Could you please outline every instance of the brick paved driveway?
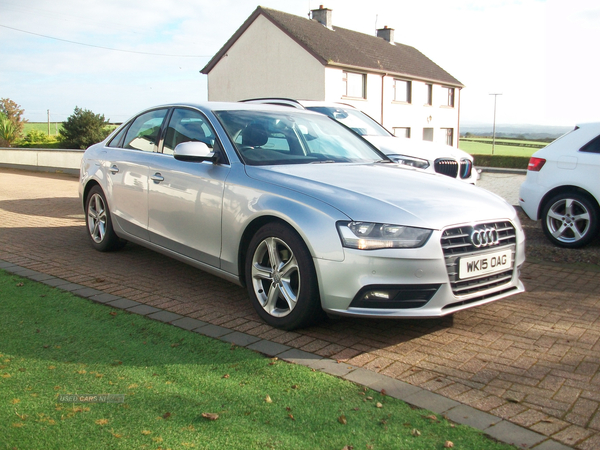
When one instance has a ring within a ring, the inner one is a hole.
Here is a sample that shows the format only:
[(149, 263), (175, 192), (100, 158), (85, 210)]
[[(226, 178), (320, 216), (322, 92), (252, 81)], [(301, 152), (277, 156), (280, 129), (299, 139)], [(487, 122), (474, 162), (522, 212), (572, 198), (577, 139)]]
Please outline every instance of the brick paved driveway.
[(526, 264), (523, 275), (528, 293), (456, 314), (452, 319), (412, 321), (354, 320), (346, 319), (295, 332), (285, 332), (265, 325), (254, 312), (244, 289), (138, 246), (130, 244), (120, 252), (104, 254), (94, 251), (87, 242), (82, 213), (77, 197), (77, 179), (65, 176), (22, 172), (0, 169), (0, 259), (106, 292), (348, 363), (381, 373), (440, 394), (543, 434), (570, 446), (583, 449), (600, 449), (600, 355), (600, 273), (561, 266)]

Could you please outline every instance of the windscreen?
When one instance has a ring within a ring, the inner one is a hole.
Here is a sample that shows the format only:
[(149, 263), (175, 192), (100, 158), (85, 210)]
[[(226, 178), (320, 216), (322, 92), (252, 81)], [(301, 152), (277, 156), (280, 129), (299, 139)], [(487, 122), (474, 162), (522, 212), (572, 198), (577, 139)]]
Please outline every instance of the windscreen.
[(246, 165), (258, 165), (306, 164), (315, 163), (369, 163), (387, 160), (384, 156), (365, 141), (326, 116), (293, 111), (287, 112), (257, 111), (249, 110), (229, 111), (215, 111), (216, 115)]
[(390, 136), (391, 134), (377, 122), (361, 111), (351, 108), (323, 106), (310, 106), (306, 109), (326, 115), (343, 124), (357, 133), (362, 136)]

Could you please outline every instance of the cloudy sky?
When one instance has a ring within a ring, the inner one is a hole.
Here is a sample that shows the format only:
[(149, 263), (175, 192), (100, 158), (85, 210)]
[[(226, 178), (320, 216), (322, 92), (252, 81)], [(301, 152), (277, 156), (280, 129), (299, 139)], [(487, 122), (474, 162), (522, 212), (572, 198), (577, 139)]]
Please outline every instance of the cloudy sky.
[[(198, 72), (254, 10), (258, 0), (97, 0), (90, 2), (75, 0), (0, 0), (0, 98), (10, 98), (25, 108), (25, 117), (31, 121), (45, 121), (49, 109), (52, 121), (64, 121), (77, 106), (101, 114), (113, 121), (123, 121), (142, 108), (168, 102), (207, 100), (206, 77)], [(386, 25), (395, 29), (395, 41), (415, 47), (466, 85), (461, 95), (461, 119), (463, 123), (491, 123), (493, 118), (493, 93), (502, 93), (497, 102), (497, 123), (518, 124), (572, 125), (579, 122), (600, 121), (600, 90), (597, 84), (600, 65), (597, 50), (600, 40), (600, 2), (595, 0), (422, 0), (417, 2), (386, 0), (263, 0), (259, 5), (305, 17), (321, 4), (333, 10), (333, 25), (369, 34)]]

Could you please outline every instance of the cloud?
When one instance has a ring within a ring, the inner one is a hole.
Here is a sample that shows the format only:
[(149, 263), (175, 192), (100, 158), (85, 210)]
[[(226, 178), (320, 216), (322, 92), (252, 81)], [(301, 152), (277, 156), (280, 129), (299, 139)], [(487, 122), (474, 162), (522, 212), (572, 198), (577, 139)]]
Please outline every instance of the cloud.
[[(65, 40), (122, 50), (173, 55), (202, 55), (196, 58), (169, 57), (120, 52), (78, 45), (0, 28), (0, 61), (0, 96), (11, 98), (25, 108), (26, 117), (33, 121), (43, 121), (47, 108), (68, 115), (76, 105), (122, 120), (140, 109), (153, 104), (185, 100), (202, 101), (207, 99), (206, 78), (198, 72), (243, 23), (257, 6), (255, 0), (196, 0), (188, 2), (166, 2), (162, 0), (100, 0), (95, 2), (30, 0), (0, 0), (0, 24)], [(503, 92), (498, 101), (498, 121), (520, 123), (526, 122), (571, 124), (581, 120), (598, 120), (595, 106), (600, 102), (600, 92), (593, 88), (598, 65), (586, 49), (596, 41), (600, 22), (600, 10), (595, 1), (529, 0), (425, 0), (418, 2), (331, 0), (324, 5), (333, 10), (333, 25), (371, 34), (384, 24), (396, 29), (396, 40), (415, 47), (466, 85), (462, 92), (461, 119), (491, 122), (493, 99), (488, 93)], [(264, 0), (264, 6), (305, 17), (322, 2), (299, 0)]]

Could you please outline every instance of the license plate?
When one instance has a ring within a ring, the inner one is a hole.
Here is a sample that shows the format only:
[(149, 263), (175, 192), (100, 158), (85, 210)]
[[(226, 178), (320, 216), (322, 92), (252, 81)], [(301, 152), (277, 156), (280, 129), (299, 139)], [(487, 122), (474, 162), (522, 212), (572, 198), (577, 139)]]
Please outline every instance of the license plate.
[(459, 265), (459, 279), (466, 279), (494, 273), (504, 271), (512, 268), (512, 252), (510, 248), (505, 250), (496, 252), (461, 258)]

